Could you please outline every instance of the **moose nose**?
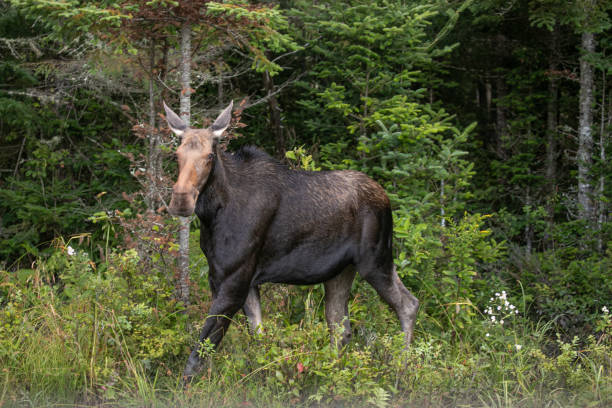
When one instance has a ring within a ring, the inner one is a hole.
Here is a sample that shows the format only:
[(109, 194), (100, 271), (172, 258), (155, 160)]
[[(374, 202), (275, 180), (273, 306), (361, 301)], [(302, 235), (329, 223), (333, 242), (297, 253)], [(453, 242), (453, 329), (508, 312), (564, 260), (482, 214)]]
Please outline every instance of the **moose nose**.
[(170, 204), (168, 209), (171, 214), (177, 216), (189, 216), (193, 213), (195, 205), (195, 199), (193, 191), (190, 190), (186, 191), (182, 189), (174, 187)]

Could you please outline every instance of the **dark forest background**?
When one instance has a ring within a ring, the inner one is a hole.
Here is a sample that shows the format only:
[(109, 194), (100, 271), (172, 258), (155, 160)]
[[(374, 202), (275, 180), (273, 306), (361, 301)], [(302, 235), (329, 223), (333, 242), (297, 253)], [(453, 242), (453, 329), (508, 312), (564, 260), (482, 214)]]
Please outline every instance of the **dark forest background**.
[[(611, 2), (603, 0), (555, 0), (269, 1), (265, 2), (0, 0), (0, 367), (0, 405), (43, 405), (55, 401), (87, 404), (184, 405), (294, 404), (434, 405), (543, 406), (547, 404), (605, 406), (611, 402), (612, 221), (609, 214), (612, 195), (612, 77)], [(192, 220), (187, 242), (179, 242), (180, 223), (165, 212), (176, 170), (172, 152), (178, 141), (166, 128), (162, 100), (185, 115), (193, 127), (207, 126), (232, 99), (237, 107), (225, 145), (230, 152), (245, 144), (257, 146), (292, 167), (311, 170), (348, 169), (362, 170), (384, 186), (393, 204), (396, 262), (401, 279), (421, 301), (417, 334), (406, 364), (400, 362), (399, 325), (370, 288), (357, 281), (350, 307), (356, 343), (340, 356), (328, 347), (321, 303), (323, 288), (266, 286), (263, 296), (267, 331), (263, 339), (250, 336), (241, 316), (220, 351), (209, 350), (215, 366), (189, 394), (181, 393), (177, 379), (197, 327), (209, 305), (206, 261), (198, 249), (198, 220)]]

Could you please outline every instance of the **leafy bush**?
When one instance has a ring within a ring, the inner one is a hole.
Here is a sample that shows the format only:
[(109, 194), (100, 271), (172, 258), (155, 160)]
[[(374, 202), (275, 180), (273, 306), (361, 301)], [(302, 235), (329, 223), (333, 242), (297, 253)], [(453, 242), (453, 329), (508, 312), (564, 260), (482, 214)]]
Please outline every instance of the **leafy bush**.
[(594, 256), (584, 259), (563, 256), (562, 251), (552, 251), (530, 254), (519, 248), (513, 248), (510, 254), (511, 265), (505, 277), (512, 280), (517, 279), (522, 283), (527, 301), (530, 306), (529, 313), (533, 319), (554, 323), (556, 329), (564, 334), (564, 338), (570, 339), (577, 335), (583, 336), (592, 332), (602, 307), (608, 307), (612, 296), (612, 282), (606, 274), (612, 269), (612, 251), (608, 250), (604, 256)]
[(12, 386), (26, 387), (33, 395), (39, 393), (47, 398), (61, 399), (74, 398), (80, 395), (101, 397), (125, 375), (146, 375), (175, 367), (188, 348), (189, 335), (185, 327), (186, 317), (180, 305), (174, 301), (171, 287), (163, 275), (149, 273), (140, 268), (138, 256), (133, 250), (110, 254), (108, 264), (95, 264), (85, 251), (66, 245), (61, 245), (48, 259), (39, 261), (36, 269), (19, 271), (15, 273), (1, 272), (0, 306), (5, 317), (0, 334), (0, 363), (10, 371)]

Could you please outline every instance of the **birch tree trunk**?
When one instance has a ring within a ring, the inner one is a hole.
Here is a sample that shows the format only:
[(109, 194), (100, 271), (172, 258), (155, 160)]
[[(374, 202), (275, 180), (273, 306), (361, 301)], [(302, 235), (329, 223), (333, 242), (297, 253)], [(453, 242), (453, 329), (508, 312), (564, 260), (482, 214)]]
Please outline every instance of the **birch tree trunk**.
[(578, 203), (579, 207), (578, 212), (580, 219), (592, 224), (594, 213), (594, 208), (592, 196), (593, 192), (593, 188), (590, 173), (592, 166), (593, 137), (592, 133), (593, 115), (592, 109), (593, 101), (593, 68), (586, 58), (595, 51), (595, 38), (593, 33), (586, 32), (582, 34), (582, 48), (583, 54), (580, 61), (579, 125), (579, 144), (577, 157), (578, 173)]
[[(190, 99), (191, 91), (191, 27), (189, 23), (184, 23), (181, 30), (181, 57), (180, 70), (181, 74), (180, 115), (184, 122), (189, 126), (190, 124), (190, 111), (191, 103)], [(179, 233), (179, 254), (178, 265), (179, 269), (178, 284), (178, 292), (179, 298), (186, 306), (189, 305), (189, 243), (190, 217), (179, 217), (180, 222)]]

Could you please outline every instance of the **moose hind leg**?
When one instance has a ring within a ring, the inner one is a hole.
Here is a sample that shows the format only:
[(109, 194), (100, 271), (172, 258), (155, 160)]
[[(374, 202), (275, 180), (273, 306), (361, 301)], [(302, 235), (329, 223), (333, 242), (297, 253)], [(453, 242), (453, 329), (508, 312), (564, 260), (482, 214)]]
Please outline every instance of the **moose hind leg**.
[(396, 313), (400, 321), (401, 327), (405, 335), (406, 346), (409, 346), (413, 337), (413, 332), (419, 305), (419, 301), (404, 285), (400, 280), (394, 265), (386, 269), (390, 271), (385, 273), (380, 273), (380, 270), (374, 271), (370, 270), (369, 273), (363, 273), (360, 268), (360, 273), (368, 283), (372, 285), (385, 302), (389, 304)]
[(350, 341), (352, 335), (349, 318), (348, 303), (351, 288), (355, 275), (355, 269), (348, 266), (345, 270), (335, 277), (324, 283), (325, 293), (325, 314), (330, 333), (331, 341), (332, 345), (340, 349)]
[(261, 309), (259, 288), (256, 286), (249, 288), (248, 296), (243, 306), (243, 310), (249, 322), (249, 327), (252, 333), (262, 333), (262, 314)]

